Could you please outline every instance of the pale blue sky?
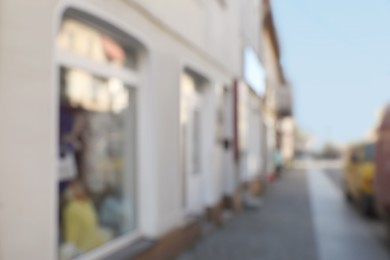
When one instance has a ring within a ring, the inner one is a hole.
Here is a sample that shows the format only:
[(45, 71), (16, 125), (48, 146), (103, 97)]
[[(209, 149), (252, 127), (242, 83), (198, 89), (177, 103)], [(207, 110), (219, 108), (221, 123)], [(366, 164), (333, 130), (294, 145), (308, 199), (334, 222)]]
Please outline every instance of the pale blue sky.
[(321, 140), (330, 139), (341, 142), (352, 141), (363, 137), (374, 124), (376, 111), (384, 104), (390, 101), (390, 0), (270, 0), (272, 3), (274, 15), (282, 48), (283, 66), (287, 77), (291, 82), (294, 88), (295, 110), (298, 122), (302, 127), (313, 134)]

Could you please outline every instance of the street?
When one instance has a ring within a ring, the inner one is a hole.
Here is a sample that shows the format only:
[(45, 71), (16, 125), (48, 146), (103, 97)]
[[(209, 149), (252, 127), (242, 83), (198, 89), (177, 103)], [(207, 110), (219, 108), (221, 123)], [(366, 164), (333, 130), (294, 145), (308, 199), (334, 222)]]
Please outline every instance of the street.
[(310, 167), (304, 167), (286, 172), (282, 178), (269, 186), (263, 201), (263, 206), (258, 210), (244, 210), (240, 216), (204, 239), (198, 244), (179, 258), (181, 260), (210, 259), (254, 259), (277, 260), (349, 260), (374, 260), (390, 259), (390, 252), (387, 246), (386, 230), (379, 220), (365, 218), (359, 214), (353, 206), (348, 204), (344, 198), (340, 183), (341, 179), (341, 171), (337, 169), (327, 169), (311, 164)]

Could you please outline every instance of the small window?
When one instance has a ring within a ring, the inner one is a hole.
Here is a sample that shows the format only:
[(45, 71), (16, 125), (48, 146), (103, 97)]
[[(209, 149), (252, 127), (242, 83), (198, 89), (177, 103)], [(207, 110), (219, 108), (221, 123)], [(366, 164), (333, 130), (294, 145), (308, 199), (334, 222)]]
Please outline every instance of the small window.
[(372, 162), (375, 160), (375, 146), (374, 144), (370, 144), (365, 146), (365, 155), (364, 157), (365, 161)]
[(353, 163), (358, 163), (362, 161), (363, 157), (362, 153), (362, 149), (360, 147), (356, 147), (352, 149), (350, 155), (350, 161)]
[(62, 24), (62, 26), (57, 38), (57, 45), (61, 50), (89, 60), (101, 63), (105, 63), (114, 66), (135, 69), (137, 62), (136, 51), (132, 48), (123, 43), (123, 41), (118, 37), (112, 36), (105, 32), (87, 24), (72, 18), (65, 18)]

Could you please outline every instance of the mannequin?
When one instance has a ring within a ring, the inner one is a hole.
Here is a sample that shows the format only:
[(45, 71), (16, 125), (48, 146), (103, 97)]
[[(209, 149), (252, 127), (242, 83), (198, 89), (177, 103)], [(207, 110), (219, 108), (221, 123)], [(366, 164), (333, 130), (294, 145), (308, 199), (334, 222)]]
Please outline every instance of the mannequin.
[(85, 252), (102, 245), (105, 241), (100, 231), (97, 218), (96, 212), (92, 203), (79, 181), (72, 181), (68, 187), (67, 193), (68, 197), (67, 204), (64, 210), (63, 222), (64, 226), (64, 238), (66, 244), (70, 244), (78, 250), (78, 251)]

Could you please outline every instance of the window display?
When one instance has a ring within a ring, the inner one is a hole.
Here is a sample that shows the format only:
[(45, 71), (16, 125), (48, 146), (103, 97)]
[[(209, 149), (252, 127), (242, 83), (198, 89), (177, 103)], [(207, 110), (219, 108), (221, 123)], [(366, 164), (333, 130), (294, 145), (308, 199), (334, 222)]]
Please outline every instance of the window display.
[[(118, 81), (101, 79), (80, 70), (62, 68), (61, 73), (62, 82), (61, 91), (60, 116), (60, 205), (61, 245), (65, 248), (73, 248), (73, 255), (85, 252), (127, 232), (135, 228), (134, 195), (131, 191), (134, 190), (134, 167), (131, 158), (133, 154), (130, 135), (134, 130), (131, 112), (131, 90)], [(77, 88), (81, 91), (73, 91)]]
[[(73, 66), (64, 65), (60, 69), (59, 147), (59, 259), (72, 259), (100, 246), (111, 240), (135, 230), (136, 226), (135, 161), (135, 90), (124, 81), (115, 77), (101, 77), (87, 70)], [(67, 37), (60, 33), (60, 43), (68, 39), (68, 44), (63, 45), (59, 44), (59, 48), (69, 48), (77, 54), (83, 55), (89, 52), (83, 51), (90, 48), (90, 54), (98, 60), (104, 54), (109, 62), (115, 64), (127, 64), (126, 52), (122, 50), (119, 44), (95, 30), (79, 23), (66, 21)], [(89, 34), (91, 42), (88, 48), (83, 45), (84, 41), (77, 38), (77, 34), (72, 34), (72, 30), (78, 26)], [(98, 39), (103, 41), (99, 44), (91, 44)], [(101, 55), (97, 55), (101, 46), (104, 51)]]
[(100, 32), (100, 31), (89, 25), (74, 19), (65, 19), (62, 24), (61, 32), (60, 32), (57, 43), (59, 48), (66, 52), (94, 62), (103, 63), (119, 68), (127, 68), (132, 69), (136, 68), (136, 53), (133, 48), (129, 48), (124, 45), (119, 44), (118, 41)]

